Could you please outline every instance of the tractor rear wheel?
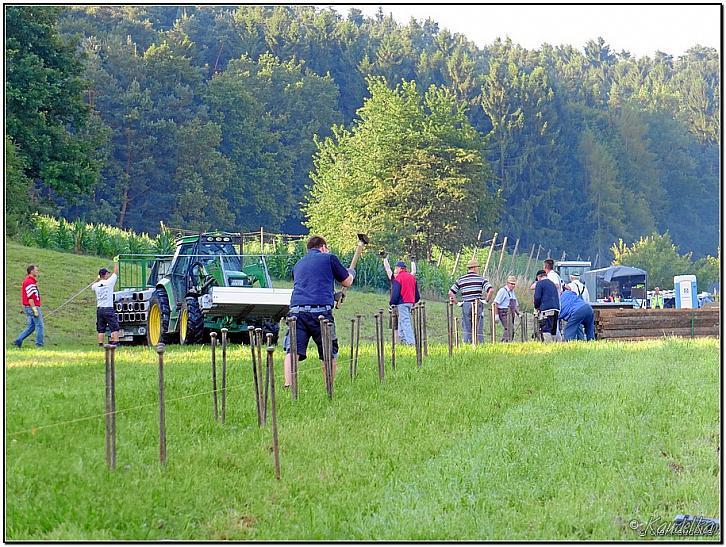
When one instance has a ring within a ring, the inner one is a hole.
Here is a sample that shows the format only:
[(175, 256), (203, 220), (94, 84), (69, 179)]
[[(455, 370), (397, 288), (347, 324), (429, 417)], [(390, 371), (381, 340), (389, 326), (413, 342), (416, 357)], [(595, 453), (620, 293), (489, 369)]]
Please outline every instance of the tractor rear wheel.
[(202, 343), (204, 331), (204, 318), (197, 298), (193, 296), (187, 296), (184, 301), (180, 312), (179, 325), (179, 331), (180, 343), (181, 345)]
[(149, 306), (147, 318), (147, 341), (149, 345), (154, 346), (160, 343), (166, 344), (170, 342), (170, 338), (167, 332), (170, 318), (170, 307), (168, 297), (164, 289), (155, 289), (149, 302)]

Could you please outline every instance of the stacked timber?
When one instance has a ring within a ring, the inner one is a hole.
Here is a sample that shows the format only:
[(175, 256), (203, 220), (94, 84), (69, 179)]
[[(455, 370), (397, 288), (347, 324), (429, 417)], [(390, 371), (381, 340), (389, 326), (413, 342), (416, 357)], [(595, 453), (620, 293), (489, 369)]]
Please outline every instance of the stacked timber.
[(720, 333), (720, 308), (684, 309), (595, 309), (595, 329), (596, 339), (621, 339), (636, 340), (669, 336), (695, 337), (712, 336), (718, 337)]

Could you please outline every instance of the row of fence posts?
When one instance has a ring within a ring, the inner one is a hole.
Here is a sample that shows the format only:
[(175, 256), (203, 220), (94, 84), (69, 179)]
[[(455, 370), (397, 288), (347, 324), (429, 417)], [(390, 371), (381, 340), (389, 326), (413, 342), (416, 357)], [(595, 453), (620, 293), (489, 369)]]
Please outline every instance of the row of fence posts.
[[(523, 342), (528, 340), (528, 324), (527, 317), (531, 315), (534, 327), (533, 333), (538, 333), (538, 327), (535, 315), (524, 312), (519, 314), (519, 322), (518, 326), (515, 317), (509, 310), (505, 317), (508, 323), (507, 328), (510, 337), (509, 341), (515, 341), (517, 332), (517, 325), (519, 328), (520, 340)], [(447, 317), (447, 336), (448, 352), (449, 356), (453, 356), (453, 348), (460, 346), (458, 317), (456, 316), (454, 302), (449, 300), (446, 307)], [(475, 348), (479, 342), (478, 338), (479, 320), (480, 317), (479, 306), (483, 305), (479, 300), (473, 301), (470, 309), (471, 315), (470, 321), (472, 337), (471, 335), (471, 343)], [(496, 342), (496, 329), (497, 311), (495, 305), (490, 305), (490, 327), (489, 334), (491, 342)], [(423, 322), (425, 326), (425, 310), (423, 316)], [(426, 341), (426, 335), (422, 338)], [(427, 347), (424, 352), (427, 354)], [(484, 316), (482, 313), (482, 321)]]
[[(117, 444), (116, 423), (115, 365), (115, 354), (116, 346), (111, 344), (104, 344), (105, 356), (105, 453), (107, 466), (111, 469), (116, 469), (116, 448)], [(166, 444), (165, 410), (164, 375), (164, 354), (165, 348), (164, 344), (158, 344), (156, 350), (158, 357), (158, 381), (159, 403), (159, 458), (161, 464), (165, 464), (167, 455)]]
[[(280, 480), (279, 444), (278, 440), (274, 375), (274, 347), (272, 343), (272, 334), (267, 333), (267, 354), (266, 371), (263, 390), (261, 374), (262, 364), (262, 329), (250, 329), (250, 344), (252, 351), (253, 373), (258, 422), (260, 427), (266, 424), (268, 401), (269, 396), (271, 410), (273, 445), (276, 478)], [(116, 438), (115, 355), (116, 345), (105, 344), (105, 453), (107, 466), (111, 469), (116, 469)], [(221, 338), (222, 361), (221, 382), (221, 416), (219, 411), (216, 363), (217, 333), (211, 333), (211, 349), (213, 408), (215, 422), (220, 419), (224, 425), (226, 414), (227, 338), (227, 329), (223, 327)], [(167, 457), (165, 415), (164, 370), (165, 344), (157, 344), (156, 349), (158, 357), (159, 423), (159, 458), (161, 464), (165, 464)]]
[[(273, 446), (276, 479), (280, 478), (279, 446), (277, 428), (274, 374), (274, 349), (271, 333), (266, 333), (266, 341), (261, 328), (249, 327), (253, 383), (258, 427), (267, 425), (268, 405), (271, 409)], [(107, 466), (111, 469), (116, 469), (115, 345), (105, 344), (105, 450)], [(221, 333), (221, 350), (222, 356), (221, 389), (218, 388), (216, 359), (217, 341), (217, 332), (211, 332), (211, 368), (213, 411), (214, 419), (224, 424), (226, 419), (227, 363), (227, 328), (222, 328)], [(422, 368), (423, 356), (428, 356), (427, 316), (425, 302), (419, 302), (412, 307), (412, 323), (414, 335), (417, 368)], [(156, 350), (158, 357), (159, 421), (159, 459), (164, 465), (167, 457), (166, 442), (164, 379), (164, 344), (158, 344)], [(332, 401), (333, 393), (333, 367), (332, 358), (333, 323), (321, 315), (318, 319), (321, 327), (323, 347), (323, 365), (327, 395)], [(385, 379), (385, 343), (384, 310), (380, 308), (374, 316), (378, 369), (380, 382)], [(357, 314), (351, 321), (350, 372), (351, 380), (357, 376), (362, 315)], [(447, 313), (448, 353), (452, 356), (454, 347), (460, 347), (459, 320), (455, 313), (453, 302), (447, 302)], [(393, 306), (389, 311), (388, 325), (391, 330), (391, 368), (396, 368), (396, 336), (399, 320), (397, 307)], [(298, 400), (298, 351), (290, 351), (292, 377), (291, 386), (292, 400)], [(292, 317), (287, 320), (290, 336), (290, 348), (297, 348), (296, 318)], [(478, 306), (472, 306), (472, 343), (476, 346), (477, 334)], [(523, 342), (527, 339), (527, 313), (520, 315), (520, 337)], [(495, 326), (496, 312), (495, 306), (491, 306), (491, 340), (495, 342), (496, 332)], [(511, 339), (515, 337), (514, 317), (508, 313)], [(267, 357), (263, 375), (263, 356), (262, 345), (265, 340), (267, 344)], [(539, 329), (536, 317), (532, 314), (533, 331), (536, 335)], [(221, 414), (219, 408), (219, 391), (221, 391)]]
[[(421, 368), (424, 356), (428, 356), (427, 321), (425, 303), (421, 302), (413, 306), (411, 310), (411, 318), (414, 335), (414, 342), (417, 368)], [(385, 313), (384, 309), (379, 309), (377, 313), (373, 315), (374, 323), (375, 339), (379, 379), (382, 383), (385, 378), (385, 330), (384, 321)], [(391, 331), (391, 368), (396, 369), (397, 335), (399, 324), (399, 314), (397, 306), (392, 306), (389, 310), (388, 327)], [(360, 326), (360, 316), (357, 316), (351, 331), (351, 355), (355, 346), (355, 366), (357, 370), (357, 357), (360, 338), (359, 334)], [(355, 328), (356, 335), (352, 336)]]

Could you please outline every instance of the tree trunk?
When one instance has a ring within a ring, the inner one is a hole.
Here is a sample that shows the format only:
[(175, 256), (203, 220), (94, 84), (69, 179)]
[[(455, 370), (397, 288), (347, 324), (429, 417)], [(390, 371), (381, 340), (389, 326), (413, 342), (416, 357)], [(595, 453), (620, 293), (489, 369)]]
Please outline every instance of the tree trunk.
[(130, 174), (129, 176), (131, 157), (131, 133), (127, 128), (126, 132), (127, 140), (127, 159), (125, 169), (125, 181), (118, 221), (118, 226), (123, 227), (128, 206), (129, 200), (129, 188)]

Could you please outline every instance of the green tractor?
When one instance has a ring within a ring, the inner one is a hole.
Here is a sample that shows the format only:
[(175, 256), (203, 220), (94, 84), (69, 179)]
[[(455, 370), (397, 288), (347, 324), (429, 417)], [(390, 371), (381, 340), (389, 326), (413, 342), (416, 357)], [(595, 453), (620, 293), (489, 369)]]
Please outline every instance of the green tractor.
[(223, 231), (180, 236), (176, 241), (176, 252), (172, 255), (122, 255), (119, 259), (119, 290), (114, 293), (116, 311), (121, 329), (120, 340), (124, 342), (145, 342), (151, 345), (163, 343), (197, 344), (209, 339), (207, 333), (227, 328), (230, 342), (249, 343), (248, 327), (253, 326), (273, 335), (273, 342), (277, 343), (280, 320), (288, 313), (291, 289), (273, 289), (264, 255), (239, 255), (233, 243), (238, 236)]

